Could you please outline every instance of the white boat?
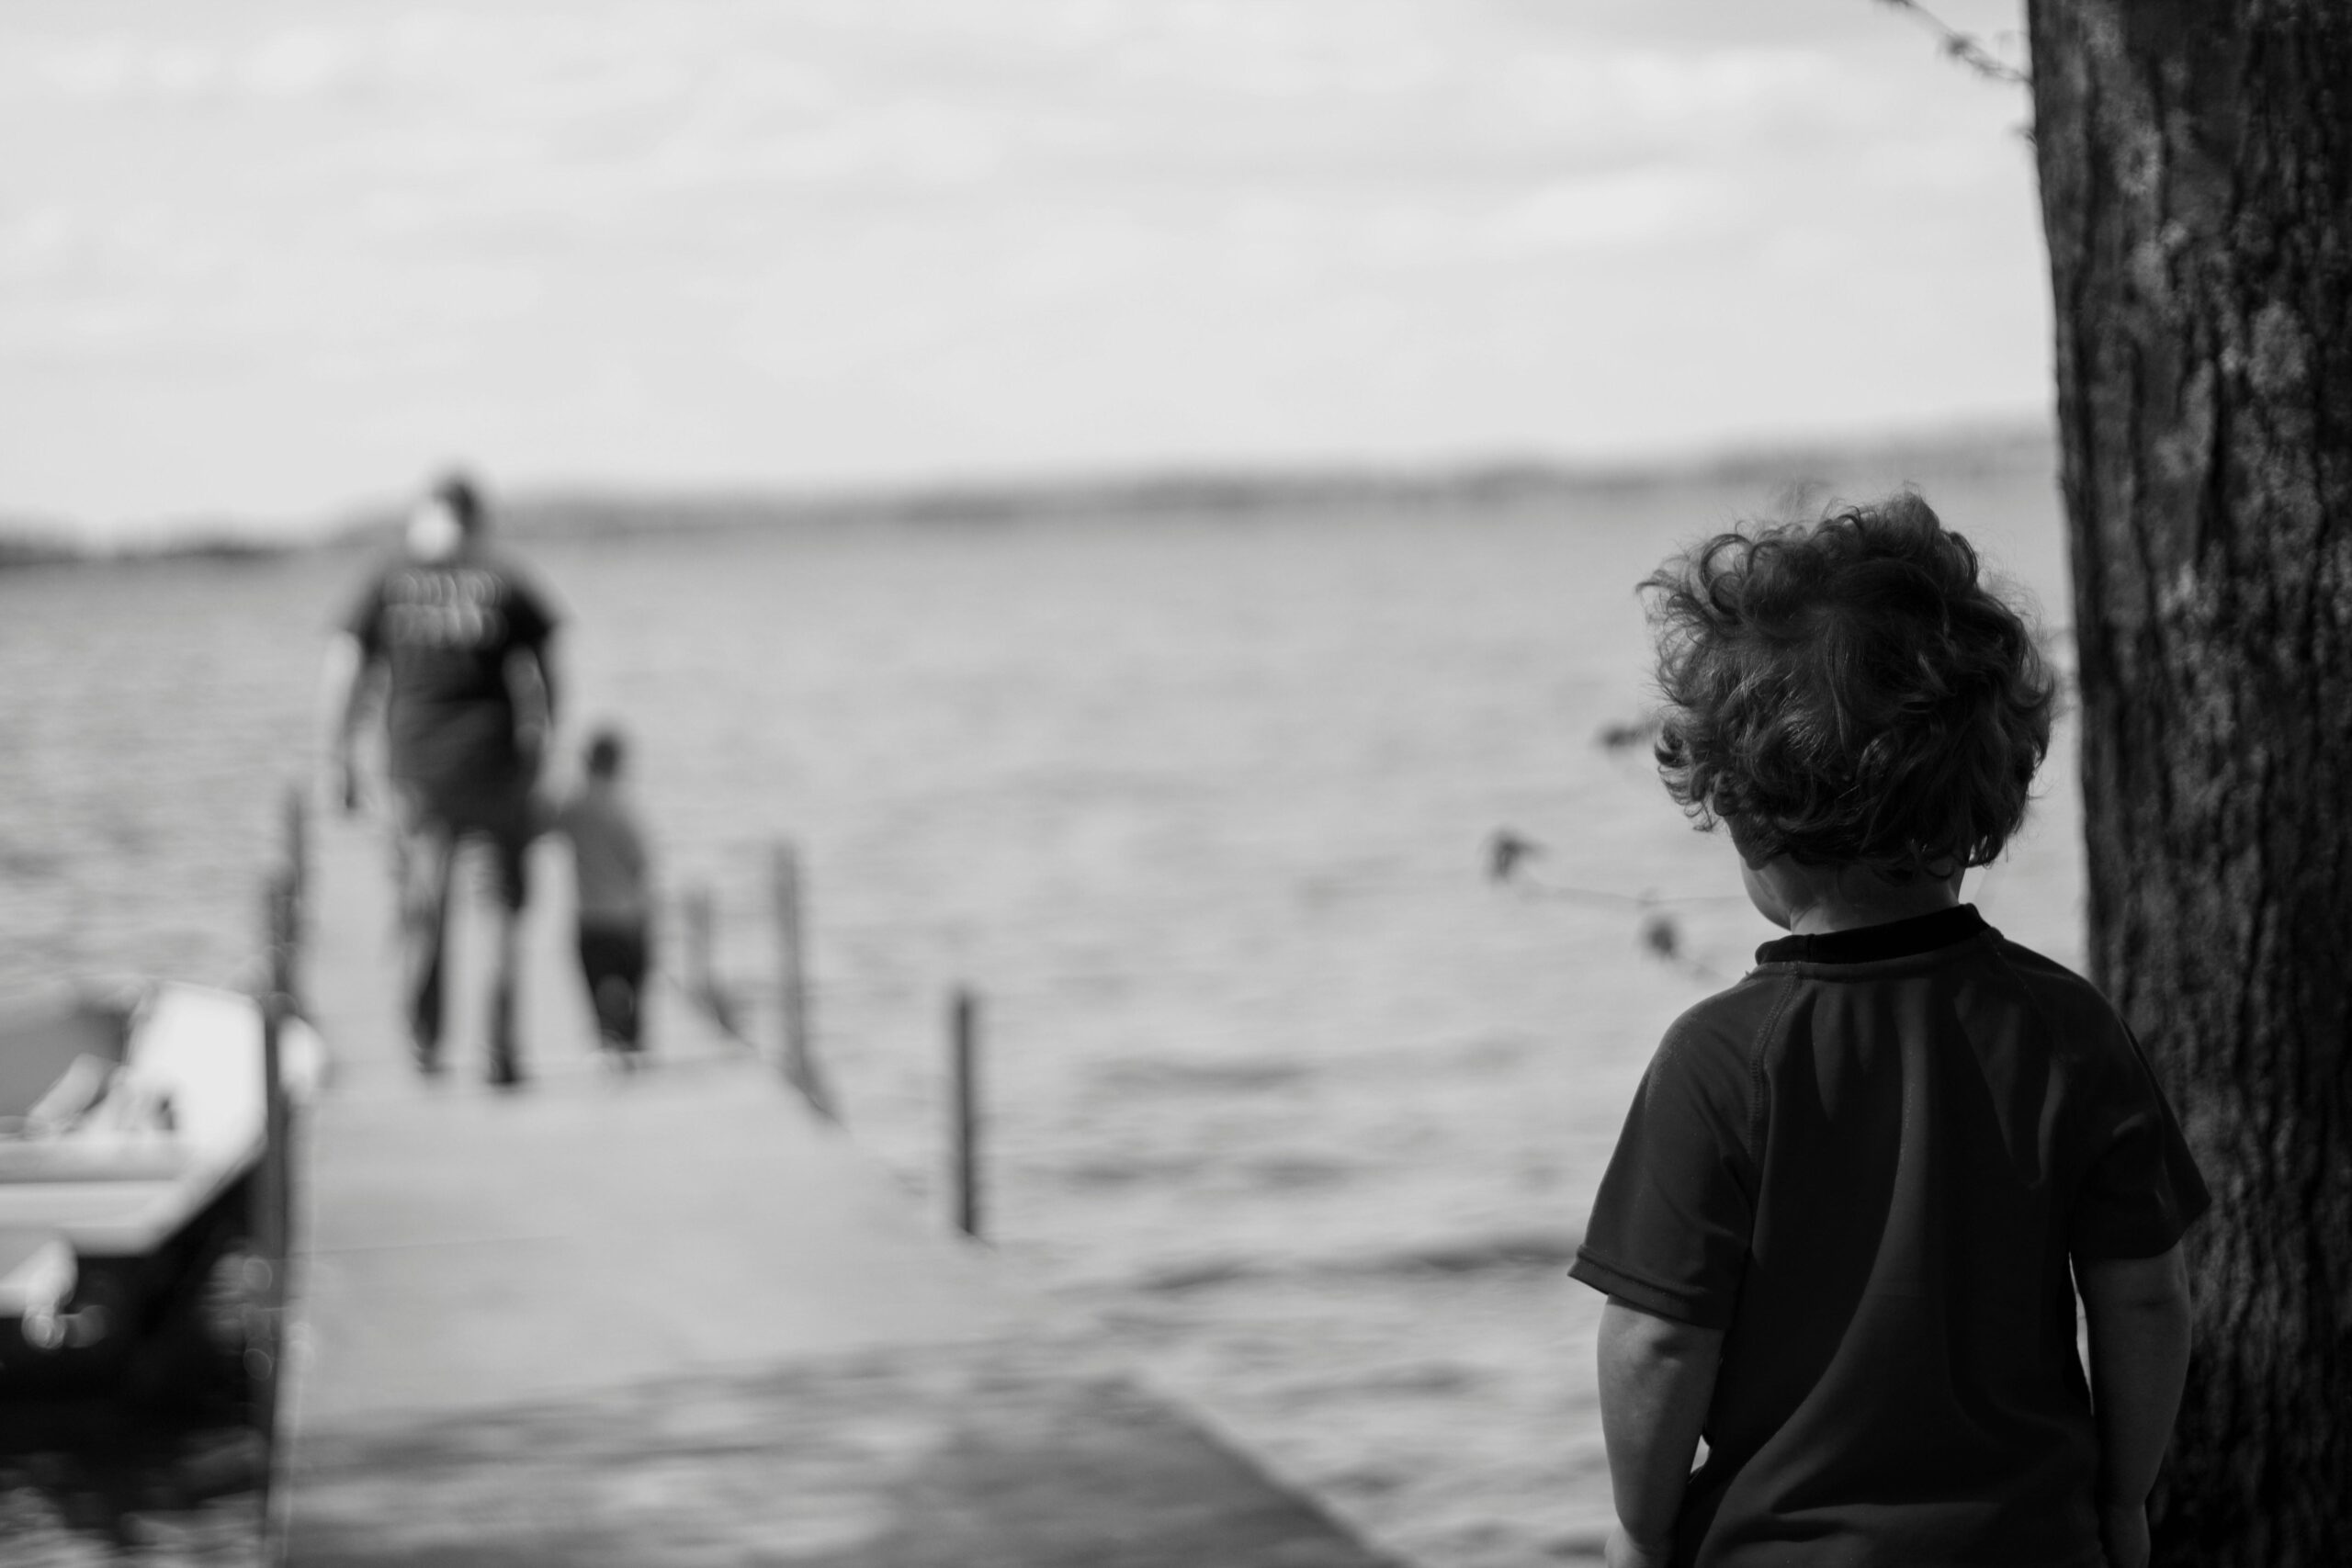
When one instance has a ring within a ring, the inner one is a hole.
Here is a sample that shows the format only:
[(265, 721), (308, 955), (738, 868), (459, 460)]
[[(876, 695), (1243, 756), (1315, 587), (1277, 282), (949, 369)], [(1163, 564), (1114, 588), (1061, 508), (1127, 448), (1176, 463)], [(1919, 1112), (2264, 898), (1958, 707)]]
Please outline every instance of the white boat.
[[(259, 1007), (241, 993), (164, 984), (127, 1010), (82, 1003), (37, 1017), (0, 1021), (0, 1400), (13, 1392), (79, 1388), (147, 1374), (201, 1339), (200, 1307), (224, 1263), (250, 1252), (256, 1179), (268, 1139), (263, 1031)], [(281, 1078), (294, 1102), (308, 1099), (323, 1067), (320, 1041), (308, 1026), (292, 1020), (280, 1032)]]

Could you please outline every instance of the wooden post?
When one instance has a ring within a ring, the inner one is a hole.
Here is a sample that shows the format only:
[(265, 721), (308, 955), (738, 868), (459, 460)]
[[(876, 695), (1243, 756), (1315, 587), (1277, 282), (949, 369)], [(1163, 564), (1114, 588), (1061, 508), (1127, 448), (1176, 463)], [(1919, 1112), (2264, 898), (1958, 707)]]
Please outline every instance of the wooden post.
[(291, 1250), (292, 1181), (291, 1111), (283, 1078), (282, 1039), (285, 1023), (298, 1013), (297, 968), (300, 941), (299, 910), (295, 876), (289, 869), (272, 879), (268, 892), (271, 942), (269, 987), (262, 1001), (266, 1146), (263, 1168), (271, 1208), (265, 1217), (268, 1255), (283, 1297), (285, 1261)]
[(684, 962), (685, 985), (693, 1004), (724, 1026), (724, 1008), (716, 974), (715, 954), (715, 903), (707, 887), (696, 886), (686, 889), (681, 898), (684, 944)]
[(285, 797), (283, 812), (285, 869), (291, 894), (293, 935), (299, 944), (302, 921), (310, 902), (311, 852), (307, 803), (304, 789), (299, 784), (288, 787)]
[(291, 1175), (286, 1139), (289, 1114), (283, 1081), (281, 1044), (284, 1024), (294, 1013), (298, 934), (294, 874), (288, 867), (271, 876), (265, 889), (265, 929), (266, 935), (266, 977), (261, 998), (266, 1146), (260, 1168), (256, 1238), (276, 1269), (286, 1254)]
[[(299, 930), (297, 874), (289, 865), (270, 878), (265, 891), (264, 926), (267, 945), (267, 975), (259, 1001), (265, 1119), (263, 1153), (254, 1178), (251, 1215), (254, 1247), (267, 1273), (263, 1305), (273, 1336), (260, 1365), (247, 1364), (254, 1382), (254, 1407), (264, 1439), (274, 1446), (285, 1351), (284, 1325), (290, 1288), (293, 1169), (290, 1107), (285, 1087), (282, 1051), (285, 1027), (294, 1010), (293, 991)], [(266, 1523), (277, 1517), (269, 1493), (274, 1464), (264, 1479), (261, 1501)]]
[(816, 1111), (831, 1120), (838, 1120), (837, 1111), (817, 1060), (812, 1035), (806, 960), (804, 892), (797, 853), (789, 840), (779, 840), (773, 852), (773, 882), (778, 943), (780, 1064), (786, 1078)]
[(951, 1006), (951, 1160), (957, 1229), (977, 1239), (980, 1237), (982, 1211), (978, 1172), (979, 1122), (978, 1105), (978, 1005), (970, 990), (959, 987), (954, 995)]

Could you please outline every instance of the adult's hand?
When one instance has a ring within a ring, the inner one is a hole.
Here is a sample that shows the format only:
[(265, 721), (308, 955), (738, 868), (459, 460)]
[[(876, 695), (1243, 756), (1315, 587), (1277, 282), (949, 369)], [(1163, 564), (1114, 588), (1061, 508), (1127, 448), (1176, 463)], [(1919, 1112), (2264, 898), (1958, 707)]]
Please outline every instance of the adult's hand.
[(1670, 1552), (1670, 1542), (1645, 1543), (1638, 1541), (1620, 1525), (1611, 1531), (1604, 1545), (1604, 1568), (1666, 1568)]
[(365, 804), (365, 795), (360, 773), (352, 756), (347, 753), (340, 753), (334, 758), (331, 764), (330, 784), (336, 806), (346, 816), (358, 815)]
[(2103, 1548), (2109, 1568), (2144, 1568), (2151, 1557), (2151, 1539), (2144, 1504), (2101, 1504), (2100, 1523)]

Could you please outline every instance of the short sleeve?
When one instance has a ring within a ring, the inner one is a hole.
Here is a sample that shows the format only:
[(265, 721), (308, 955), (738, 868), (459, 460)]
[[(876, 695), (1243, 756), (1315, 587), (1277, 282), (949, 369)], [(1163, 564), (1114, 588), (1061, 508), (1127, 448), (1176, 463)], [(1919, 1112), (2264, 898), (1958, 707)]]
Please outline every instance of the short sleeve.
[(2099, 1122), (2106, 1133), (2087, 1168), (2068, 1220), (2068, 1250), (2080, 1260), (2150, 1258), (2169, 1250), (2210, 1205), (2210, 1195), (2173, 1112), (2137, 1043), (2126, 1034), (2123, 1071)]
[(1729, 1041), (1688, 1029), (1686, 1021), (1668, 1034), (1635, 1095), (1570, 1273), (1576, 1279), (1648, 1313), (1708, 1328), (1727, 1326), (1745, 1269), (1754, 1224), (1754, 1161), (1747, 1145), (1751, 1089), (1743, 1054)]
[(505, 574), (507, 588), (506, 614), (509, 647), (537, 650), (545, 645), (556, 627), (560, 619), (542, 592), (519, 575), (508, 570)]

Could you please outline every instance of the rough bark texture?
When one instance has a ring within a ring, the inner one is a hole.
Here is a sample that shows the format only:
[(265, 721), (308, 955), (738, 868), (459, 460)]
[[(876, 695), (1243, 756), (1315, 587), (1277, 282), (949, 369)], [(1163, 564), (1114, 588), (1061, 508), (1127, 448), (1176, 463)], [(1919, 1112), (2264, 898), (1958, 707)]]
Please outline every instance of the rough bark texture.
[(2190, 1387), (2156, 1506), (2158, 1563), (2294, 1565), (2352, 1562), (2352, 7), (2343, 0), (2030, 0), (2038, 154), (2055, 299), (2064, 485), (2073, 535), (2093, 968), (2156, 1061), (2217, 1200), (2188, 1244), (2198, 1302)]

